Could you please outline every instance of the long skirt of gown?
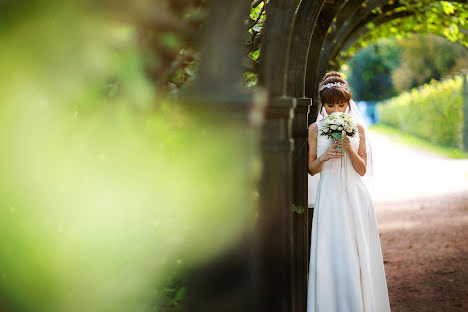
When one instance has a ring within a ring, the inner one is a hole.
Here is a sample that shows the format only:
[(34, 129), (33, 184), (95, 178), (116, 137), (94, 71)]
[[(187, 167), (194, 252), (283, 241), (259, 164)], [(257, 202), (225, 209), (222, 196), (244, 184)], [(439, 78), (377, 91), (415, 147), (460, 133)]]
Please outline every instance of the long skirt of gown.
[[(371, 197), (364, 183), (353, 168), (349, 159), (345, 157), (341, 159), (332, 159), (324, 163), (321, 173), (316, 195), (311, 237), (311, 241), (307, 312), (356, 312), (360, 311), (373, 312), (381, 312), (390, 311), (387, 286), (375, 213)], [(319, 136), (317, 144), (317, 157), (324, 152), (332, 142), (327, 137)], [(356, 149), (359, 143), (357, 138), (357, 142), (351, 139), (351, 146)]]

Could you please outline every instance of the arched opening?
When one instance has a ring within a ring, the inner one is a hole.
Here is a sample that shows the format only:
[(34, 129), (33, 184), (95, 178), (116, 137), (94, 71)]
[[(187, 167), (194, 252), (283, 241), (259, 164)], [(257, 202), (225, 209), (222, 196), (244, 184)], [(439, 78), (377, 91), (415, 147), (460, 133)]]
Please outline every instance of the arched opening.
[[(267, 14), (272, 11), (274, 18), (266, 20), (262, 49), (260, 76), (260, 85), (267, 89), (270, 97), (271, 109), (276, 111), (280, 108), (286, 112), (293, 112), (293, 115), (268, 115), (269, 106), (265, 107), (267, 112), (265, 123), (275, 124), (284, 133), (290, 133), (294, 144), (290, 151), (283, 150), (283, 165), (293, 163), (285, 181), (285, 186), (292, 182), (292, 188), (284, 188), (284, 194), (277, 194), (277, 200), (269, 199), (275, 203), (274, 207), (269, 204), (260, 208), (265, 218), (272, 211), (284, 211), (284, 207), (307, 207), (304, 183), (307, 179), (307, 163), (306, 150), (302, 148), (307, 138), (307, 127), (317, 116), (317, 89), (318, 81), (327, 70), (339, 68), (346, 56), (345, 50), (380, 26), (395, 21), (403, 23), (407, 18), (414, 17), (416, 21), (420, 20), (426, 6), (434, 5), (427, 1), (412, 9), (411, 4), (397, 1), (342, 1), (335, 1), (303, 1), (292, 3), (286, 1), (268, 2)], [(307, 297), (306, 280), (307, 264), (303, 256), (307, 254), (309, 232), (304, 233), (303, 225), (307, 219), (307, 208), (304, 213), (294, 213), (291, 218), (282, 219), (284, 229), (282, 241), (293, 241), (289, 248), (294, 256), (289, 272), (278, 272), (277, 281), (285, 278), (292, 281), (293, 303), (295, 309), (303, 311)], [(274, 181), (286, 177), (282, 174), (270, 180), (272, 185), (268, 187), (269, 182), (265, 181), (265, 194), (271, 194)], [(269, 138), (268, 145), (281, 145), (279, 138), (274, 138), (265, 130), (262, 135)], [(281, 51), (270, 47), (277, 43), (277, 47), (284, 46), (285, 38), (289, 38), (289, 45)], [(466, 9), (466, 1), (456, 1), (462, 8)], [(269, 168), (278, 168), (280, 159), (276, 164), (265, 165)], [(269, 307), (277, 306), (279, 302), (264, 303)], [(273, 274), (275, 267), (271, 267), (268, 274)], [(304, 116), (309, 105), (308, 119)], [(290, 10), (297, 5), (297, 11)], [(277, 300), (288, 300), (282, 297)]]

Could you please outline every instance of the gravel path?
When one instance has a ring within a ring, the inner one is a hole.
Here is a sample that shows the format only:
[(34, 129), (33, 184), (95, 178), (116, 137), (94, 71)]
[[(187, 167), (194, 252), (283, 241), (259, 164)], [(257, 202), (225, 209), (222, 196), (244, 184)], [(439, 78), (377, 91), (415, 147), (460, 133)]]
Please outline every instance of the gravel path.
[(373, 134), (375, 175), (371, 188), (378, 220), (392, 312), (457, 311), (468, 311), (468, 160), (450, 160), (391, 142), (383, 136)]

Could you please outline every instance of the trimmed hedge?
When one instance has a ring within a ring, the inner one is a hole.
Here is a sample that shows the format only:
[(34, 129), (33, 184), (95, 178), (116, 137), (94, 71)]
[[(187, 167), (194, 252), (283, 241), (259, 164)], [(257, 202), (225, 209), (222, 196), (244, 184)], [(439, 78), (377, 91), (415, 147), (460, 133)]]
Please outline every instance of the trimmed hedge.
[(462, 76), (457, 77), (438, 82), (434, 80), (430, 83), (380, 103), (377, 106), (377, 112), (381, 123), (388, 125), (427, 140), (434, 143), (462, 149), (463, 145), (463, 137), (462, 137), (463, 125)]

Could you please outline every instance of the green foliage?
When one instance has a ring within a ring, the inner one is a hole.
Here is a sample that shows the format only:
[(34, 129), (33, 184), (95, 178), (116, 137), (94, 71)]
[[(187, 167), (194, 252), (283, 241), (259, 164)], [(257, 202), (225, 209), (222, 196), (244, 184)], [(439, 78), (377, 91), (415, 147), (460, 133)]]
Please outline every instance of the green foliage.
[(244, 84), (247, 89), (253, 89), (257, 85), (258, 79), (258, 74), (253, 73), (249, 72), (245, 72), (243, 75), (244, 79)]
[(348, 77), (355, 98), (366, 100), (382, 100), (390, 97), (399, 92), (407, 90), (429, 82), (433, 79), (438, 80), (444, 77), (452, 75), (468, 67), (468, 49), (458, 43), (453, 43), (442, 37), (428, 34), (424, 35), (417, 34), (400, 40), (383, 38), (357, 52), (343, 68)]
[(434, 81), (421, 87), (402, 94), (385, 102), (378, 104), (377, 109), (380, 121), (384, 124), (388, 125), (440, 145), (462, 149), (463, 110), (462, 95), (462, 77), (451, 78), (441, 82)]
[(250, 11), (249, 17), (245, 22), (247, 26), (245, 34), (245, 44), (247, 48), (247, 58), (252, 61), (250, 68), (247, 68), (243, 76), (244, 80), (243, 82), (246, 87), (250, 89), (255, 87), (257, 83), (257, 70), (256, 65), (258, 64), (261, 51), (261, 46), (266, 15), (267, 10), (268, 0), (257, 2), (253, 2)]
[(184, 304), (185, 294), (187, 290), (186, 279), (184, 275), (179, 275), (177, 279), (169, 279), (165, 281), (160, 286), (155, 289), (155, 300), (152, 307), (154, 311), (163, 312), (176, 312), (184, 310)]
[(452, 75), (468, 67), (468, 49), (460, 44), (454, 43), (449, 41), (445, 38), (433, 35), (414, 35), (409, 38), (398, 41), (397, 44), (402, 47), (400, 56), (401, 64), (392, 74), (395, 87), (398, 91), (408, 90), (429, 82), (433, 79), (438, 80), (446, 76)]
[(369, 128), (372, 132), (376, 132), (384, 135), (391, 140), (399, 143), (411, 146), (415, 148), (421, 149), (445, 157), (455, 159), (468, 159), (468, 153), (464, 152), (458, 148), (454, 148), (448, 147), (433, 143), (402, 131), (398, 129), (380, 123), (378, 124), (372, 124)]
[[(0, 311), (151, 311), (164, 296), (154, 298), (155, 287), (160, 287), (173, 305), (181, 304), (185, 290), (165, 283), (168, 275), (172, 277), (217, 255), (232, 244), (253, 222), (255, 213), (253, 183), (259, 173), (254, 134), (238, 125), (223, 127), (214, 121), (188, 114), (162, 91), (169, 80), (149, 80), (147, 74), (148, 51), (140, 46), (140, 20), (134, 14), (148, 14), (137, 10), (153, 5), (153, 1), (137, 1), (136, 8), (132, 2), (116, 11), (96, 5), (90, 8), (80, 2), (34, 1), (42, 10), (28, 12), (27, 19), (15, 10), (17, 17), (7, 21), (1, 19), (0, 69), (0, 207)], [(172, 51), (180, 48), (180, 37), (155, 35), (157, 43)], [(177, 70), (166, 76), (186, 81), (188, 66), (169, 65), (158, 67), (163, 73), (168, 67)], [(157, 44), (154, 61), (167, 60)], [(160, 17), (160, 10), (150, 13)]]
[(260, 54), (260, 47), (259, 49), (251, 53), (250, 56), (253, 60), (258, 60), (258, 58)]
[[(371, 23), (366, 25), (365, 34), (358, 39), (347, 51), (342, 51), (338, 59), (339, 63), (344, 63), (346, 59), (353, 55), (360, 49), (376, 41), (380, 38), (392, 38), (401, 39), (406, 38), (415, 33), (434, 34), (445, 37), (451, 41), (468, 47), (468, 38), (467, 34), (468, 20), (468, 4), (446, 1), (434, 1), (426, 0), (420, 1), (400, 0), (402, 6), (384, 14), (391, 15), (401, 11), (408, 12), (408, 16), (392, 20), (377, 27)], [(390, 3), (395, 1), (388, 1)]]
[[(395, 0), (389, 0), (372, 11), (382, 18), (398, 13), (408, 13), (405, 17), (394, 19), (382, 25), (376, 26), (377, 20), (371, 21), (360, 31), (363, 35), (346, 50), (340, 52), (336, 60), (331, 60), (329, 64), (336, 68), (344, 64), (349, 58), (354, 56), (360, 49), (376, 42), (382, 38), (392, 38), (401, 39), (410, 37), (413, 33), (435, 34), (446, 38), (461, 45), (468, 47), (468, 4), (458, 2), (422, 0), (424, 1), (403, 0), (399, 1), (400, 5), (392, 10), (384, 12), (383, 8), (394, 4)], [(257, 61), (260, 56), (262, 34), (267, 12), (268, 0), (258, 2), (256, 7), (251, 8), (246, 33), (247, 54), (251, 60)], [(394, 93), (393, 88), (388, 89), (384, 88), (389, 85), (388, 69), (376, 87), (384, 91), (388, 95), (368, 95), (369, 99), (381, 99)], [(375, 70), (381, 73), (386, 71), (386, 65)], [(329, 33), (333, 31), (332, 26), (328, 29)], [(298, 8), (302, 1), (298, 1)]]
[(350, 70), (349, 81), (355, 99), (373, 101), (385, 99), (395, 95), (396, 91), (393, 85), (391, 73), (399, 64), (399, 55), (400, 51), (399, 46), (388, 40), (382, 40), (377, 43), (369, 46), (358, 52), (350, 61), (348, 65)]
[[(251, 20), (255, 20), (259, 18), (262, 15), (260, 14), (264, 14), (264, 10), (262, 10), (265, 4), (264, 2), (260, 2), (256, 7), (252, 7), (250, 11), (250, 18)], [(260, 26), (262, 25), (258, 25), (256, 26)]]
[(292, 208), (293, 212), (297, 213), (298, 214), (303, 214), (305, 210), (305, 208), (303, 206), (299, 205), (293, 205)]

